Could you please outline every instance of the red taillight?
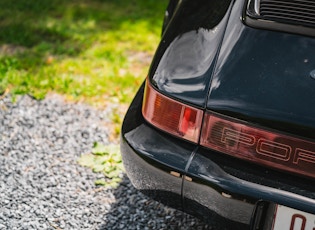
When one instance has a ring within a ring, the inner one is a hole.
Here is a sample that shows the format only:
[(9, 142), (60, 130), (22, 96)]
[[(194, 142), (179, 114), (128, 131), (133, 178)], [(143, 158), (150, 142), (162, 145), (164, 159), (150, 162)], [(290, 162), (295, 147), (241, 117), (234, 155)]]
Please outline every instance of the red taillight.
[(200, 131), (203, 113), (202, 111), (192, 107), (171, 99), (161, 94), (154, 90), (147, 80), (146, 87), (144, 97), (144, 101), (142, 110), (144, 118), (149, 122), (160, 129), (193, 142), (196, 143), (198, 142)]
[(296, 173), (315, 178), (315, 145), (314, 143), (289, 136), (252, 127), (234, 120), (228, 120), (212, 114), (207, 113), (205, 116), (205, 122), (203, 126), (201, 137), (200, 144), (204, 146), (232, 156), (244, 159), (264, 165), (275, 168)]

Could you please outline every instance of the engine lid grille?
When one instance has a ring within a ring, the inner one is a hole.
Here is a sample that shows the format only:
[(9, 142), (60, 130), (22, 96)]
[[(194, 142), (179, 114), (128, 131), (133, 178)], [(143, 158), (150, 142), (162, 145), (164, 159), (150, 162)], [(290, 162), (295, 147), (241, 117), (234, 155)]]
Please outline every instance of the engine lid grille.
[(315, 27), (315, 0), (260, 0), (259, 14), (263, 19), (275, 21), (282, 23), (300, 25), (311, 27)]
[(245, 24), (249, 26), (261, 29), (265, 29), (284, 32), (315, 37), (315, 0), (247, 0), (247, 6), (244, 12), (243, 20)]

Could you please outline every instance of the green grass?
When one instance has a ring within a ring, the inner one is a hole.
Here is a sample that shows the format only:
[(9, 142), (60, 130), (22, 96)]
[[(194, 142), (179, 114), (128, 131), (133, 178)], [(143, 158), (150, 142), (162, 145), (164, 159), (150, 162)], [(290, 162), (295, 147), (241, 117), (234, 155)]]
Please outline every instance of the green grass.
[(8, 91), (13, 94), (29, 94), (39, 99), (44, 97), (48, 92), (54, 92), (65, 95), (68, 99), (103, 104), (113, 100), (122, 103), (129, 103), (138, 87), (146, 76), (150, 60), (157, 46), (160, 37), (162, 21), (167, 0), (79, 0), (0, 0), (0, 92)]

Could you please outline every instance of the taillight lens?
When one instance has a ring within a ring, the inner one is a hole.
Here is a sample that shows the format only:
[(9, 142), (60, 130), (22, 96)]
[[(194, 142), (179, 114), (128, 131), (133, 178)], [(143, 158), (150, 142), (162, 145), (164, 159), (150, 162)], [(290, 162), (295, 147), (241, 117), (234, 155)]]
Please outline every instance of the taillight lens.
[(275, 168), (296, 173), (315, 178), (315, 145), (314, 143), (278, 133), (268, 131), (253, 127), (235, 120), (231, 120), (208, 113), (206, 113), (200, 141), (200, 144), (204, 146), (232, 156), (244, 159), (264, 165)]
[(181, 103), (177, 101), (171, 99), (159, 93), (153, 89), (148, 80), (147, 80), (144, 97), (144, 101), (142, 111), (144, 117), (147, 121), (160, 129), (172, 134), (183, 138), (192, 142), (197, 143), (199, 138), (203, 114), (202, 111), (190, 106)]

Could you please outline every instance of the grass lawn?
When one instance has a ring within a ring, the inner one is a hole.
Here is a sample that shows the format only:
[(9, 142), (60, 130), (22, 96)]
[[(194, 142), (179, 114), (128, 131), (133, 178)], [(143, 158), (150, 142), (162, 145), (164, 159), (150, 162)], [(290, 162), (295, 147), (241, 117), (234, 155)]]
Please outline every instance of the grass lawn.
[(29, 94), (36, 98), (40, 99), (50, 92), (56, 92), (64, 95), (71, 100), (77, 100), (100, 105), (104, 105), (108, 102), (114, 101), (126, 104), (130, 102), (136, 90), (146, 76), (150, 61), (159, 41), (164, 10), (167, 4), (167, 0), (51, 0), (0, 0), (0, 93), (9, 92), (14, 95), (19, 94)]

